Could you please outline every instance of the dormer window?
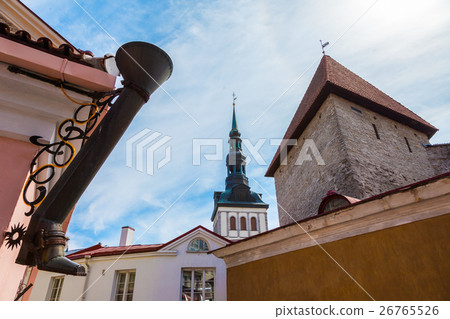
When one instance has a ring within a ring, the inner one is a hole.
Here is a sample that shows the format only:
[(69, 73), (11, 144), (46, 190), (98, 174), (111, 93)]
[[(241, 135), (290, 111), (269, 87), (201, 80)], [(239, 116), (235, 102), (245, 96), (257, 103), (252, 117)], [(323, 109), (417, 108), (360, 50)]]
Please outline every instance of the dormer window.
[(200, 238), (195, 238), (197, 239), (193, 239), (190, 243), (188, 249), (189, 252), (206, 252), (210, 250), (206, 241)]
[(318, 215), (329, 212), (336, 210), (340, 208), (346, 207), (360, 201), (359, 199), (339, 194), (333, 190), (331, 190), (327, 192), (326, 197), (323, 198), (318, 210)]

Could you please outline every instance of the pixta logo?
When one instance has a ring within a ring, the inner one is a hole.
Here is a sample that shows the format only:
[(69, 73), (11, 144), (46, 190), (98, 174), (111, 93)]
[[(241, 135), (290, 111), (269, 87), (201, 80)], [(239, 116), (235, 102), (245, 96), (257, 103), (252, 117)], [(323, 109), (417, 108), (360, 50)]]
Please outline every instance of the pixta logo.
[[(155, 166), (159, 170), (171, 161), (171, 146), (166, 144), (173, 138), (162, 134), (162, 133), (146, 128), (127, 140), (126, 145), (126, 166), (133, 168), (141, 172), (144, 172), (149, 175), (154, 175)], [(160, 159), (156, 162), (156, 158)]]
[[(244, 153), (246, 153), (246, 162), (248, 165), (251, 161), (255, 160), (258, 165), (264, 166), (271, 162), (268, 161), (263, 157), (262, 148), (268, 144), (272, 146), (277, 146), (284, 145), (280, 149), (280, 165), (284, 166), (288, 165), (287, 156), (288, 150), (287, 146), (292, 146), (297, 145), (297, 140), (293, 139), (258, 139), (254, 145), (249, 139), (242, 139), (242, 144), (244, 147)], [(201, 165), (202, 160), (211, 161), (223, 161), (227, 152), (224, 152), (224, 147), (226, 143), (224, 139), (216, 138), (203, 139), (195, 138), (192, 141), (192, 163), (195, 167)], [(300, 166), (307, 162), (311, 162), (321, 166), (326, 165), (313, 139), (305, 139), (301, 145), (299, 154), (294, 160), (293, 165)], [(233, 160), (236, 160), (230, 155), (228, 162), (234, 164)]]

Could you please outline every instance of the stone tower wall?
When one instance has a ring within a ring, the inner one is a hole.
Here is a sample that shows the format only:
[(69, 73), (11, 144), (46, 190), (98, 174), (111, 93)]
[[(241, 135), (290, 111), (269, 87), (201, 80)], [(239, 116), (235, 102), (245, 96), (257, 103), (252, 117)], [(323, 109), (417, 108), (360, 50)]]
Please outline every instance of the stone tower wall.
[[(393, 120), (363, 108), (342, 98), (336, 96), (333, 101), (350, 162), (356, 179), (364, 186), (361, 193), (356, 197), (362, 199), (428, 178), (435, 176), (435, 172), (429, 161), (426, 149), (422, 144), (428, 144), (429, 140), (425, 134)], [(354, 110), (358, 109), (361, 113)]]
[(427, 146), (426, 149), (430, 162), (434, 169), (436, 176), (450, 171), (450, 144), (438, 144), (436, 145)]
[[(297, 141), (288, 154), (287, 159), (287, 165), (280, 165), (274, 175), (280, 225), (284, 225), (316, 214), (321, 200), (329, 190), (333, 189), (353, 197), (360, 194), (362, 187), (354, 177), (339, 124), (334, 106), (334, 96), (329, 96)], [(306, 139), (312, 140), (317, 147), (325, 165), (318, 165), (317, 159), (312, 155), (312, 151), (308, 148), (308, 153), (311, 157), (310, 161), (305, 160), (302, 164), (298, 166), (298, 159)]]
[[(330, 94), (291, 150), (288, 155), (287, 165), (281, 165), (274, 174), (280, 225), (288, 224), (316, 214), (321, 201), (329, 190), (334, 190), (341, 194), (361, 199), (437, 175), (430, 163), (426, 149), (421, 143), (430, 143), (426, 135), (407, 126), (375, 113), (335, 95)], [(295, 165), (306, 139), (312, 139), (326, 165), (319, 165), (311, 150), (307, 150), (312, 160), (304, 162), (300, 165)]]

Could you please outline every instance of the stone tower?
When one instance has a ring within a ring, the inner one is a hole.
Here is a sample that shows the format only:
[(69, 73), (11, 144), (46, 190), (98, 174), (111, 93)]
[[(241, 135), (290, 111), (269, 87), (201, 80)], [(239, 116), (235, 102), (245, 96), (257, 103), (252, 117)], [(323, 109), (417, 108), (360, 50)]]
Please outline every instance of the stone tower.
[(230, 240), (237, 240), (252, 236), (268, 230), (267, 221), (267, 213), (268, 205), (262, 201), (262, 195), (251, 191), (246, 173), (246, 158), (242, 150), (242, 142), (237, 125), (235, 108), (235, 104), (233, 101), (233, 108), (232, 127), (229, 136), (229, 153), (226, 158), (227, 176), (225, 182), (226, 187), (224, 192), (214, 192), (214, 210), (211, 219), (213, 223), (213, 228), (216, 233)]
[[(438, 130), (414, 113), (325, 54), (285, 134), (284, 138), (267, 171), (266, 176), (274, 177), (277, 196), (280, 226), (317, 214), (319, 204), (328, 191), (333, 190), (340, 194), (360, 199), (366, 198), (440, 174), (432, 165), (427, 150), (429, 139)], [(319, 151), (322, 161), (318, 161), (305, 146), (313, 145)], [(304, 159), (299, 160), (302, 154)]]

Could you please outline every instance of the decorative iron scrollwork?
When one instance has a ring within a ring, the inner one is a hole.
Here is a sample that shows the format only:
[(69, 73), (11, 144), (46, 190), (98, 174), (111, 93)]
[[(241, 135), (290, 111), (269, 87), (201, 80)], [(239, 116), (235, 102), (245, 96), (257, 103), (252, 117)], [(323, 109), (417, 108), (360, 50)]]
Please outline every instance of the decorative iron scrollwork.
[[(30, 164), (29, 177), (25, 184), (22, 195), (23, 200), (26, 205), (30, 207), (29, 211), (24, 214), (31, 217), (35, 210), (45, 198), (47, 194), (47, 188), (45, 185), (53, 179), (57, 168), (63, 168), (70, 164), (75, 155), (75, 148), (72, 144), (72, 141), (81, 140), (83, 145), (90, 133), (95, 127), (102, 113), (113, 104), (114, 99), (120, 94), (121, 89), (105, 93), (90, 103), (77, 102), (67, 95), (62, 84), (61, 89), (64, 95), (71, 101), (80, 105), (75, 111), (73, 118), (64, 120), (57, 128), (57, 133), (59, 141), (52, 143), (46, 143), (39, 141), (42, 137), (38, 136), (34, 136), (30, 137), (30, 142), (40, 147), (40, 150), (33, 159)], [(38, 159), (44, 153), (50, 156), (50, 163), (42, 166), (38, 168)], [(32, 185), (36, 185), (38, 195), (32, 200), (27, 198), (28, 191)], [(86, 112), (86, 108), (90, 108), (87, 118), (82, 118), (82, 114)], [(85, 125), (84, 130), (80, 127)]]
[[(30, 207), (29, 211), (24, 213), (27, 216), (31, 216), (46, 197), (47, 193), (47, 184), (55, 177), (57, 168), (63, 168), (69, 165), (75, 156), (75, 148), (72, 143), (74, 141), (81, 140), (81, 146), (89, 137), (90, 133), (95, 127), (102, 114), (114, 103), (115, 99), (120, 93), (122, 89), (103, 93), (99, 95), (90, 103), (77, 102), (67, 95), (61, 83), (61, 89), (64, 95), (71, 101), (80, 106), (75, 110), (73, 118), (66, 119), (57, 127), (57, 134), (59, 141), (52, 143), (48, 143), (41, 141), (42, 137), (38, 136), (31, 136), (29, 140), (33, 144), (39, 146), (40, 149), (30, 163), (29, 177), (25, 183), (22, 194), (22, 198), (25, 204)], [(26, 231), (24, 224), (18, 224), (11, 227), (11, 231), (6, 232), (5, 239), (7, 248), (13, 249), (20, 246)], [(50, 155), (50, 163), (38, 167), (39, 157)], [(31, 199), (27, 197), (31, 186), (34, 186), (38, 194)], [(87, 117), (83, 118), (87, 108), (90, 108)]]
[(8, 249), (11, 248), (11, 250), (20, 245), (22, 241), (26, 231), (26, 227), (22, 224), (21, 225), (20, 223), (13, 226), (11, 226), (11, 231), (7, 232), (5, 238), (6, 242), (6, 246)]

